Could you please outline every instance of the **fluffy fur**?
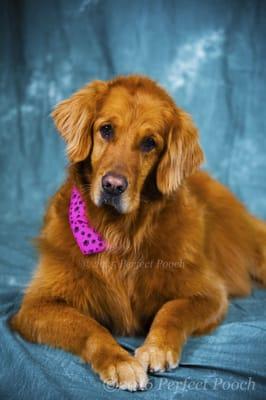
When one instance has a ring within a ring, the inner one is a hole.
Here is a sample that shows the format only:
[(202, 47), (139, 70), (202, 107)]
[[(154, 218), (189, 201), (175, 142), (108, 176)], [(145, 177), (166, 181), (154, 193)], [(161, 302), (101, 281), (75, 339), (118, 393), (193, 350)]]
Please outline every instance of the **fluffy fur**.
[[(51, 200), (44, 221), (44, 225), (38, 240), (40, 259), (37, 271), (25, 294), (20, 310), (11, 320), (11, 326), (29, 341), (48, 344), (75, 353), (91, 364), (102, 380), (127, 390), (144, 389), (147, 383), (147, 372), (175, 368), (178, 364), (183, 344), (189, 335), (208, 332), (218, 324), (226, 313), (229, 297), (249, 295), (252, 277), (266, 285), (266, 225), (250, 215), (244, 207), (227, 189), (204, 172), (198, 171), (204, 157), (198, 141), (197, 130), (188, 114), (178, 108), (164, 90), (148, 78), (130, 75), (106, 82), (96, 81), (86, 86), (56, 107), (53, 116), (57, 128), (65, 140), (70, 163), (67, 180)], [(75, 183), (85, 200), (90, 221), (109, 244), (111, 249), (98, 255), (83, 256), (75, 242), (68, 223), (68, 209), (71, 188)], [(101, 204), (101, 178), (109, 170), (128, 177), (128, 188), (121, 196), (119, 208)], [(136, 335), (148, 332), (145, 342), (133, 356), (120, 347), (110, 333), (124, 335)], [(148, 136), (155, 140), (156, 146), (152, 151), (144, 153), (139, 149), (143, 139)], [(104, 140), (99, 132), (102, 125), (108, 123), (114, 127), (114, 136), (109, 140)]]

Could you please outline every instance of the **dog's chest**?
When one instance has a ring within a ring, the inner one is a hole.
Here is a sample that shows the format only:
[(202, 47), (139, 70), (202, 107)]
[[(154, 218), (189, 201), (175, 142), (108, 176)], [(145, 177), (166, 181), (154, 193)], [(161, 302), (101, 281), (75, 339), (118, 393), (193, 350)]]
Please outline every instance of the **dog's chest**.
[(132, 334), (143, 333), (149, 326), (156, 313), (164, 303), (174, 296), (169, 290), (169, 286), (166, 275), (147, 266), (139, 266), (127, 263), (127, 265), (120, 262), (119, 264), (102, 259), (101, 268), (101, 273), (97, 275), (95, 282), (90, 282), (90, 292), (87, 297), (89, 313), (93, 315), (94, 318), (117, 334)]

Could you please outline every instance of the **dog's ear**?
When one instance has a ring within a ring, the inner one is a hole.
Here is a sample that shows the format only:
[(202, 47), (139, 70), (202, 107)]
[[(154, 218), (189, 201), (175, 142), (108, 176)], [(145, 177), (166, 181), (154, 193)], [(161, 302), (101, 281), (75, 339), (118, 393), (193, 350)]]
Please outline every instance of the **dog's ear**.
[(101, 98), (107, 87), (107, 83), (102, 81), (93, 81), (67, 99), (59, 103), (55, 108), (51, 114), (54, 120), (57, 129), (65, 140), (67, 144), (67, 153), (70, 161), (77, 162), (85, 159), (89, 155), (91, 144), (91, 131), (95, 115), (97, 103)]
[(169, 132), (167, 144), (161, 160), (157, 169), (157, 188), (164, 194), (170, 194), (177, 190), (177, 189), (184, 179), (196, 171), (204, 160), (203, 152), (199, 144), (197, 128), (195, 126), (190, 116), (182, 110), (178, 109), (173, 126)]

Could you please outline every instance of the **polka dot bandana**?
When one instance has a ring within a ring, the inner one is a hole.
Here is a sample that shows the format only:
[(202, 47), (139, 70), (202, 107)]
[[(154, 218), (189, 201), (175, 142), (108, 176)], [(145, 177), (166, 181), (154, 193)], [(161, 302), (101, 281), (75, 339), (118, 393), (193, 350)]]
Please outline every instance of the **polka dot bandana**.
[(79, 191), (75, 186), (72, 189), (70, 202), (69, 207), (69, 221), (73, 235), (75, 239), (77, 244), (84, 255), (94, 254), (102, 252), (106, 250), (107, 246), (105, 242), (92, 226), (90, 224), (86, 215), (85, 210), (86, 207), (84, 202)]

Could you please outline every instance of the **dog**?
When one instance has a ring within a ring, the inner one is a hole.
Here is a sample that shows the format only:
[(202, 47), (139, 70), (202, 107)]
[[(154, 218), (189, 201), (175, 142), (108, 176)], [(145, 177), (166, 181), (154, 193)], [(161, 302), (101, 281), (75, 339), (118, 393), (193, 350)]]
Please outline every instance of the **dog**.
[[(165, 90), (152, 80), (143, 76), (133, 75), (118, 77), (109, 81), (94, 81), (57, 105), (52, 114), (56, 127), (66, 142), (69, 165), (67, 180), (50, 201), (41, 232), (37, 240), (40, 254), (38, 268), (24, 296), (20, 309), (10, 320), (11, 328), (31, 342), (50, 345), (74, 353), (90, 364), (102, 381), (128, 391), (143, 390), (147, 387), (148, 372), (156, 372), (177, 368), (185, 341), (190, 335), (208, 333), (217, 326), (226, 314), (229, 299), (233, 296), (246, 296), (251, 292), (252, 278), (266, 285), (266, 224), (251, 215), (229, 190), (200, 169), (204, 159), (197, 130), (190, 116), (177, 106)], [(117, 343), (112, 335), (143, 335), (148, 333), (144, 342), (132, 356)]]

